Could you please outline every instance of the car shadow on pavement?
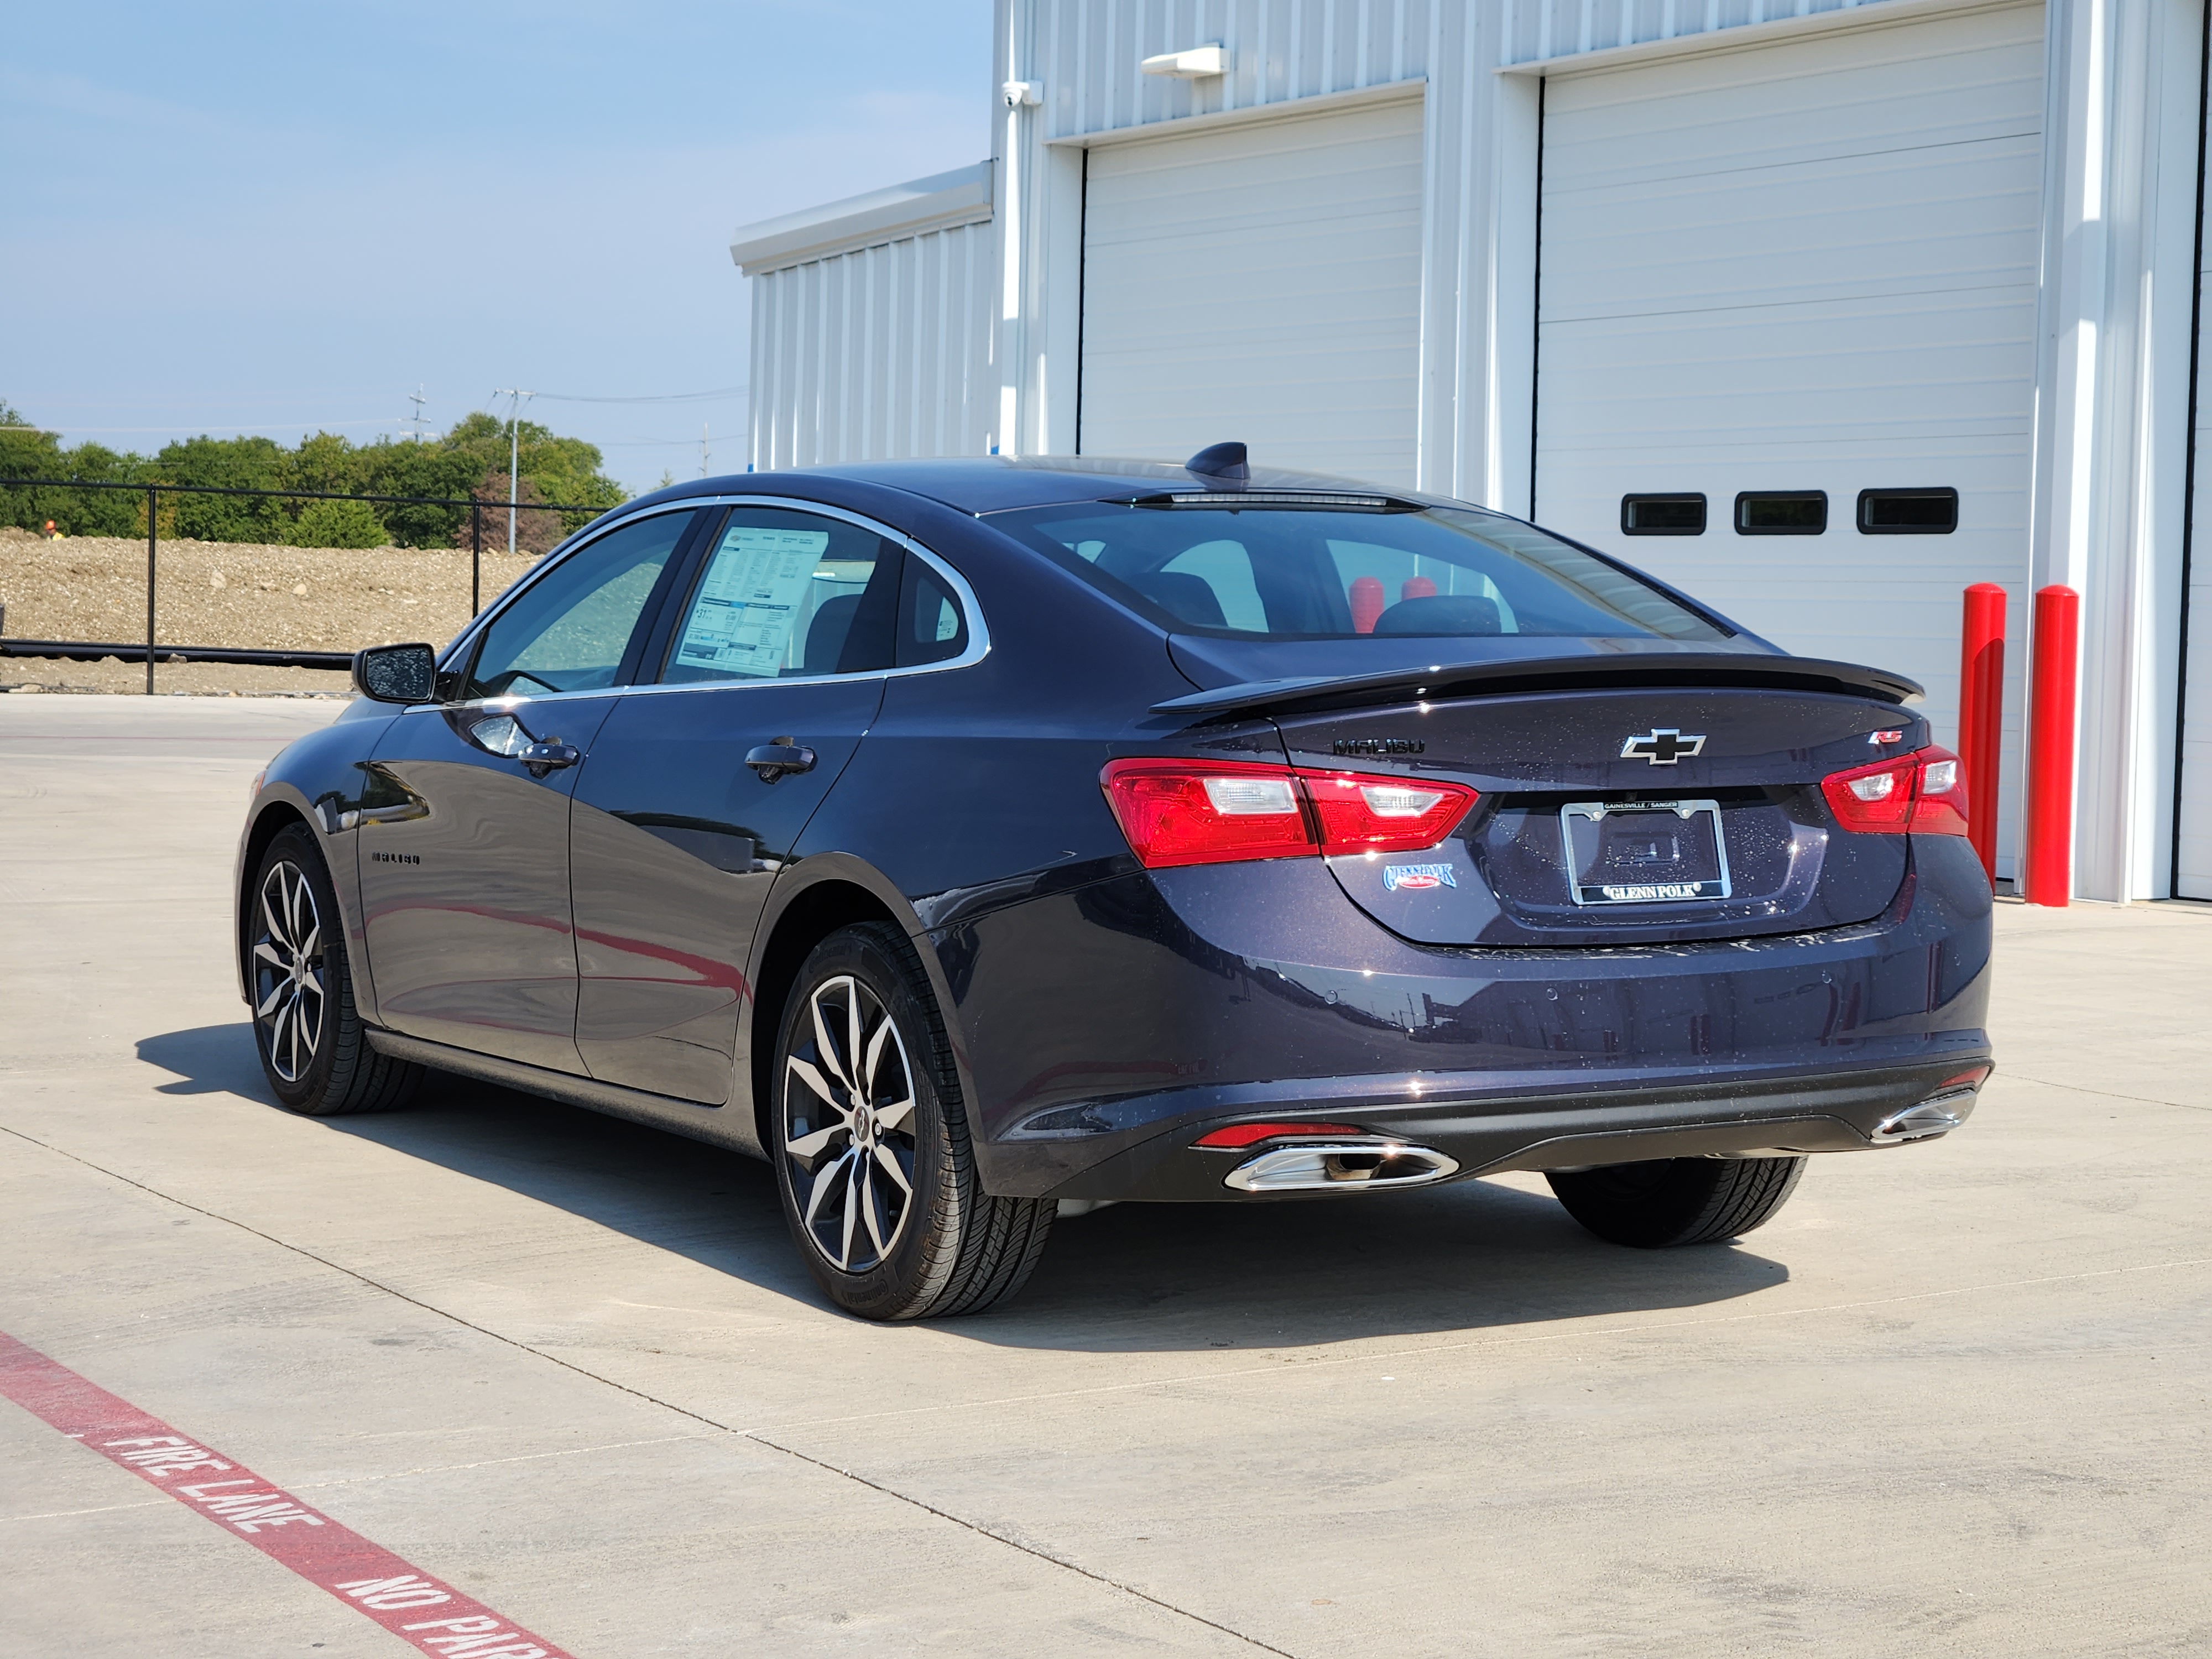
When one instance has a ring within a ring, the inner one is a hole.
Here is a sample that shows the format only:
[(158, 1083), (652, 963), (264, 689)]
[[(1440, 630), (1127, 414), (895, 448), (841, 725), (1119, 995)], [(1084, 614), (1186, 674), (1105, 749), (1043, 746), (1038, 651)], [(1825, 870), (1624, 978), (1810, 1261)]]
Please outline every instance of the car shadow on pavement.
[[(986, 1315), (944, 1322), (933, 1329), (998, 1346), (1089, 1352), (1274, 1348), (1709, 1306), (1787, 1282), (1787, 1268), (1742, 1245), (1644, 1252), (1607, 1245), (1586, 1235), (1548, 1195), (1479, 1180), (1422, 1191), (1245, 1205), (1122, 1205), (1059, 1221), (1036, 1277), (1014, 1301)], [(823, 1305), (782, 1220), (769, 1167), (755, 1159), (655, 1129), (471, 1080), (435, 1074), (414, 1110), (324, 1120), (324, 1127), (511, 1190), (776, 1293)], [(181, 1074), (163, 1093), (231, 1092), (276, 1106), (259, 1073), (247, 1026), (241, 1023), (165, 1034), (138, 1043), (139, 1056)]]

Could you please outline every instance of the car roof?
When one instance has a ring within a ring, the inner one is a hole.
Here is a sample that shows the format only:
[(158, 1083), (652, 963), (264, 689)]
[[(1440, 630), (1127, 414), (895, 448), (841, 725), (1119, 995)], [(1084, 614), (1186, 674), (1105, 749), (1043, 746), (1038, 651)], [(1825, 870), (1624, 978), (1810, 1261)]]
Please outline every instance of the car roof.
[[(699, 479), (653, 494), (655, 501), (702, 495), (776, 494), (778, 480), (788, 480), (797, 494), (829, 479), (893, 488), (975, 516), (1012, 508), (1100, 500), (1127, 499), (1129, 495), (1221, 487), (1175, 463), (1103, 457), (997, 457), (994, 456), (877, 461)], [(1389, 495), (1395, 499), (1444, 506), (1446, 500), (1348, 477), (1254, 466), (1247, 487), (1253, 490), (1287, 490)]]

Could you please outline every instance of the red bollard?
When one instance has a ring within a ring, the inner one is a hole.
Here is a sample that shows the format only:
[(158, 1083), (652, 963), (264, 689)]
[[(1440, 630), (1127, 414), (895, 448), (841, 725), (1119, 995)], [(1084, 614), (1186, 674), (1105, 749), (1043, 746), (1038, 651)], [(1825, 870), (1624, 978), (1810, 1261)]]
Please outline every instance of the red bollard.
[(1370, 574), (1355, 578), (1349, 588), (1349, 604), (1355, 633), (1370, 634), (1386, 605), (1385, 591), (1381, 580)]
[(2007, 595), (2002, 586), (1984, 581), (1965, 590), (1958, 750), (1962, 759), (1969, 812), (1969, 840), (1993, 884), (2001, 754)]
[(2034, 597), (2024, 897), (2033, 904), (2064, 908), (2070, 901), (2079, 638), (2080, 595), (2069, 586), (2056, 584), (2039, 590)]

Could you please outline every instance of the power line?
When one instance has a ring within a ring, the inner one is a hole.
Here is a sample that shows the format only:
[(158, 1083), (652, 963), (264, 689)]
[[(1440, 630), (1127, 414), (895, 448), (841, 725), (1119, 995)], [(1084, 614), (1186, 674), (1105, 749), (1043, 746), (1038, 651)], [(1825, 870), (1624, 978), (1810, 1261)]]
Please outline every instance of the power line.
[(65, 422), (49, 424), (29, 422), (0, 428), (8, 430), (51, 431), (59, 434), (87, 434), (109, 435), (204, 433), (215, 428), (246, 433), (313, 427), (326, 429), (345, 427), (398, 426), (404, 423), (404, 416), (337, 421), (301, 420), (255, 423), (204, 422), (143, 427), (85, 427)]
[(536, 396), (548, 400), (591, 404), (624, 404), (685, 403), (730, 398), (747, 393), (749, 387), (743, 384), (734, 386), (696, 392), (635, 396), (592, 396), (539, 392)]

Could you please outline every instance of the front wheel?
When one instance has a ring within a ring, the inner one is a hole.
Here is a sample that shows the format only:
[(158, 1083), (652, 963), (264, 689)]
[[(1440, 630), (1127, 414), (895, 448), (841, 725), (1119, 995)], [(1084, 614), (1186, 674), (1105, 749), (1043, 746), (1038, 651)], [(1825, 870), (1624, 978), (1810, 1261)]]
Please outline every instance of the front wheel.
[(1808, 1159), (1798, 1157), (1729, 1158), (1677, 1158), (1546, 1173), (1553, 1191), (1572, 1217), (1589, 1231), (1608, 1242), (1638, 1248), (1658, 1248), (1727, 1241), (1765, 1224), (1781, 1208), (1796, 1186)]
[(305, 1115), (326, 1116), (395, 1108), (406, 1103), (419, 1085), (422, 1068), (381, 1054), (370, 1047), (355, 1006), (342, 920), (330, 876), (313, 835), (305, 826), (294, 823), (274, 836), (256, 870), (244, 923), (257, 1048), (269, 1085), (284, 1107)]
[(811, 1273), (828, 1296), (848, 1312), (881, 1321), (978, 1312), (1011, 1297), (1028, 1278), (1042, 1252), (1056, 1206), (1051, 1201), (993, 1197), (981, 1190), (945, 1028), (911, 942), (888, 923), (842, 927), (819, 943), (803, 964), (783, 1016), (767, 1125), (786, 1218)]

